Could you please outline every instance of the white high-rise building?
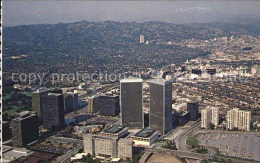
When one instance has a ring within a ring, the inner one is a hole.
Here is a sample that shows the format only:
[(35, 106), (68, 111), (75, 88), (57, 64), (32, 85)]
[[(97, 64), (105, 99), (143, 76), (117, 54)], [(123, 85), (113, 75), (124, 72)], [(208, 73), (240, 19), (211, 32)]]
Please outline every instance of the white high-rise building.
[(219, 108), (215, 107), (207, 106), (209, 107), (204, 108), (206, 109), (201, 110), (201, 128), (205, 128), (206, 129), (210, 127), (210, 123), (211, 123), (215, 126), (219, 125)]
[(144, 36), (145, 35), (140, 35), (140, 42), (141, 44), (145, 43)]
[(201, 110), (201, 128), (205, 128), (205, 129), (209, 128), (212, 118), (212, 112), (210, 108), (206, 108), (206, 109)]
[(238, 114), (238, 129), (241, 130), (250, 131), (251, 115), (251, 111), (244, 111), (240, 110)]
[(235, 113), (234, 112), (236, 111), (232, 110), (234, 109), (227, 111), (227, 117), (226, 115), (227, 123), (227, 129), (231, 129), (235, 128), (235, 124), (234, 126), (235, 120), (235, 115), (234, 117)]
[(215, 107), (211, 107), (212, 115), (212, 124), (216, 125), (215, 126), (219, 125), (219, 108)]
[(251, 69), (251, 74), (254, 76), (259, 76), (260, 74), (260, 66), (258, 65), (254, 65)]
[(240, 130), (250, 131), (251, 117), (251, 111), (247, 111), (241, 110), (237, 108), (235, 108), (233, 109), (228, 111), (227, 114), (227, 129), (233, 130), (232, 129), (236, 128)]

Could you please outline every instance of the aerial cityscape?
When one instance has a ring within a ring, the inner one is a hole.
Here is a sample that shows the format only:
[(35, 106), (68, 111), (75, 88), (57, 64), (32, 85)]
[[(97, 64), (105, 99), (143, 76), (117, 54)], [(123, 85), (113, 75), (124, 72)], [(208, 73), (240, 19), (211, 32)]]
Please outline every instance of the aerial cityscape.
[[(260, 162), (260, 17), (259, 2), (145, 2), (137, 2), (137, 6), (132, 2), (99, 2), (34, 2), (13, 2), (4, 2), (4, 14), (1, 50), (1, 108), (1, 162), (22, 163), (37, 163), (41, 162), (66, 163), (74, 162), (149, 163), (252, 163)], [(224, 15), (219, 14), (226, 3), (234, 5)], [(85, 6), (94, 10), (84, 10)], [(66, 20), (66, 11), (70, 12)], [(49, 13), (45, 10), (50, 5)], [(144, 13), (140, 17), (137, 13)]]

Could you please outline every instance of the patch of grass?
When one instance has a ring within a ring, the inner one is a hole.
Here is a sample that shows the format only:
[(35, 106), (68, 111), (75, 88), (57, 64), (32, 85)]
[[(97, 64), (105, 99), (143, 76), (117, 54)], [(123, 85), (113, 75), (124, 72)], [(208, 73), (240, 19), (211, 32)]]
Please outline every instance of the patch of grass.
[(12, 115), (21, 109), (21, 107), (16, 106), (12, 106), (12, 109), (11, 110), (7, 110), (3, 112), (4, 114), (7, 113), (8, 115)]
[(190, 148), (198, 148), (199, 147), (198, 140), (197, 139), (198, 135), (193, 135), (195, 136), (189, 137), (187, 138), (186, 143), (189, 147)]
[(10, 93), (3, 96), (3, 100), (5, 100), (10, 99), (12, 95), (14, 92), (10, 92)]

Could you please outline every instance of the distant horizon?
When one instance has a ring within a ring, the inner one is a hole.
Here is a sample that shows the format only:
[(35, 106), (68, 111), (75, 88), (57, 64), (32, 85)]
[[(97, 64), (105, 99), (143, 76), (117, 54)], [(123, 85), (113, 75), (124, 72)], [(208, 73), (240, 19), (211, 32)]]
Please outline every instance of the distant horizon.
[(230, 21), (244, 22), (247, 23), (247, 19), (252, 19), (251, 23), (255, 20), (260, 20), (260, 1), (182, 1), (107, 1), (3, 1), (3, 27), (9, 27), (23, 25), (50, 24), (67, 23), (71, 23), (83, 21), (85, 20), (89, 22), (113, 21), (118, 22), (135, 22), (139, 23), (148, 22), (159, 22), (179, 24), (204, 23)]
[[(96, 21), (80, 20), (79, 21), (71, 22), (63, 22), (51, 23), (47, 23), (31, 24), (15, 25), (11, 25), (9, 26), (3, 25), (3, 28), (12, 27), (24, 26), (43, 25), (49, 25), (66, 24), (71, 24), (85, 22), (92, 23), (107, 22), (107, 21), (119, 23), (135, 23), (139, 24), (150, 23), (159, 23), (172, 24), (181, 25), (198, 24), (202, 24), (219, 23), (231, 23), (233, 22), (229, 22), (222, 20), (224, 21), (220, 21), (204, 22), (203, 23), (197, 22), (183, 23), (179, 23), (167, 22), (155, 20), (153, 21), (146, 21), (142, 22), (130, 21), (120, 21), (110, 20)], [(242, 23), (235, 22), (233, 23), (240, 24), (244, 24)]]

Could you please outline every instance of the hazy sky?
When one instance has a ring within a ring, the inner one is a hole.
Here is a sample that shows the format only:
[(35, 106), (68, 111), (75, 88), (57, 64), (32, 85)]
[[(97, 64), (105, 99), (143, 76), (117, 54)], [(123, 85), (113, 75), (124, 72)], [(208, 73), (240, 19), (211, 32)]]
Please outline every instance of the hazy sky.
[(161, 2), (157, 1), (129, 1), (125, 2), (119, 1), (111, 1), (107, 2), (103, 1), (47, 1), (4, 1), (3, 13), (3, 22), (4, 26), (9, 26), (31, 24), (57, 23), (60, 22), (72, 22), (84, 20), (91, 21), (102, 21), (106, 20), (121, 21), (134, 21), (138, 22), (151, 21), (160, 21), (178, 23), (205, 22), (209, 22), (241, 17), (251, 17), (260, 18), (260, 1), (187, 1), (183, 2), (179, 1), (165, 1)]

